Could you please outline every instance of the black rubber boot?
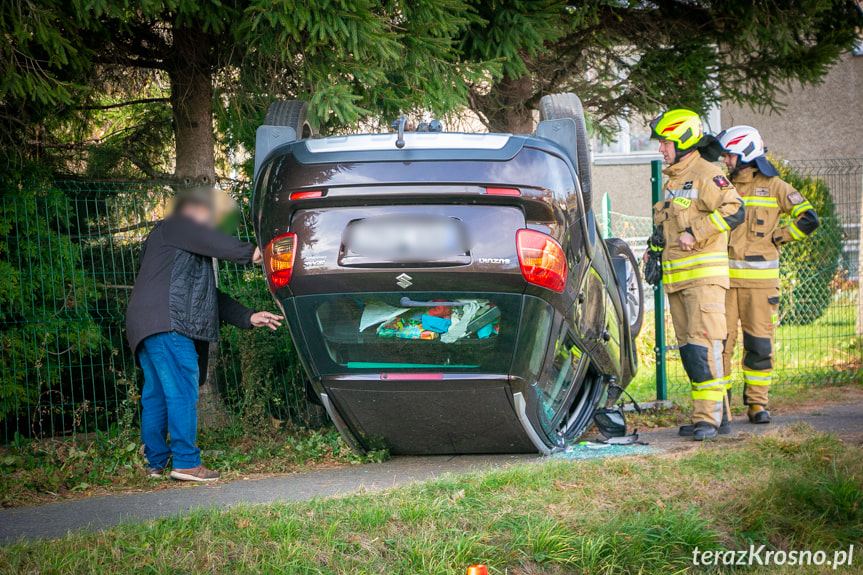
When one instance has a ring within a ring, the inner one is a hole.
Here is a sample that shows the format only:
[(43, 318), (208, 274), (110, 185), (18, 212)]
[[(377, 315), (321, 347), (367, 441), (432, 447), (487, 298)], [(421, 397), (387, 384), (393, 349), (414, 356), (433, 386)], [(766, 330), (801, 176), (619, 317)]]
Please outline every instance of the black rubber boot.
[[(723, 414), (720, 426), (718, 429), (718, 433), (723, 435), (731, 433), (730, 422), (730, 417), (725, 405), (723, 405)], [(694, 434), (696, 426), (692, 424), (689, 424), (680, 426), (678, 434), (683, 437), (690, 437)], [(729, 394), (730, 396), (730, 389)]]
[(769, 424), (772, 420), (771, 415), (762, 405), (750, 405), (748, 409), (748, 416), (750, 423), (757, 424)]
[[(683, 437), (690, 437), (694, 435), (696, 425), (691, 424), (685, 424), (687, 425), (680, 426), (678, 434)], [(718, 433), (724, 435), (731, 433), (730, 422), (724, 419), (718, 429)]]
[(698, 422), (694, 427), (693, 440), (698, 441), (711, 440), (717, 438), (719, 434), (719, 429), (714, 425), (707, 422)]

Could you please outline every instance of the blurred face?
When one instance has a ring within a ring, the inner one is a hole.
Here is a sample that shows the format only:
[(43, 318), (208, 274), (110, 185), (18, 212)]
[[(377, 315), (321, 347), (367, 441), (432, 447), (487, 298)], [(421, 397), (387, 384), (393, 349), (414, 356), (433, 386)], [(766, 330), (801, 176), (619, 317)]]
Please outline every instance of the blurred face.
[(661, 140), (659, 150), (662, 155), (664, 160), (667, 165), (671, 165), (675, 163), (676, 159), (676, 154), (675, 145), (673, 141), (667, 140)]
[(204, 204), (195, 202), (187, 202), (181, 207), (180, 212), (184, 216), (189, 218), (202, 225), (214, 226), (215, 224), (213, 211), (209, 207)]
[(729, 172), (729, 173), (733, 173), (737, 166), (739, 157), (735, 154), (729, 154), (724, 154), (723, 160)]

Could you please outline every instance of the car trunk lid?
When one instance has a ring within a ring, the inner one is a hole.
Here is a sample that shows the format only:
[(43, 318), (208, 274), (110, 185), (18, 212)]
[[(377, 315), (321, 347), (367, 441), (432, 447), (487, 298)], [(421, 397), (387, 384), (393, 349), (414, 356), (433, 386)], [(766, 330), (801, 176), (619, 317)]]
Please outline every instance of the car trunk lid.
[(461, 205), (439, 204), (339, 206), (304, 209), (294, 212), (289, 230), (296, 235), (296, 262), (290, 286), (291, 294), (298, 296), (323, 292), (386, 291), (394, 289), (410, 291), (447, 290), (472, 291), (490, 290), (520, 292), (524, 289), (516, 247), (516, 233), (525, 226), (524, 212), (516, 205)]

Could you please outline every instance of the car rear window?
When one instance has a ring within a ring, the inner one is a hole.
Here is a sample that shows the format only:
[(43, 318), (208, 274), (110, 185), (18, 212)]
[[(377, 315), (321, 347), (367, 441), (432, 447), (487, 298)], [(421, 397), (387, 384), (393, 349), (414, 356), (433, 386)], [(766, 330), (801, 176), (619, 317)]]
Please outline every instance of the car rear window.
[(422, 371), (434, 370), (502, 374), (509, 372), (521, 308), (521, 294), (435, 292), (431, 293), (377, 292), (354, 294), (334, 294), (296, 297), (296, 305), (315, 365), (322, 376), (368, 371), (379, 372), (415, 370)]

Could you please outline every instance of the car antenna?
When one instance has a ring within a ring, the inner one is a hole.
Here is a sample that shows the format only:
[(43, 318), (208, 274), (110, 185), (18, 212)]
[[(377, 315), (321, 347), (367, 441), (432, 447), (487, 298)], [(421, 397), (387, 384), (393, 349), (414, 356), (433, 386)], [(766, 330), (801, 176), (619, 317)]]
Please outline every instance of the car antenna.
[(404, 132), (407, 120), (405, 115), (401, 115), (396, 121), (393, 122), (391, 128), (398, 131), (398, 136), (395, 144), (397, 148), (401, 149), (405, 147)]

